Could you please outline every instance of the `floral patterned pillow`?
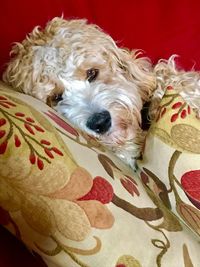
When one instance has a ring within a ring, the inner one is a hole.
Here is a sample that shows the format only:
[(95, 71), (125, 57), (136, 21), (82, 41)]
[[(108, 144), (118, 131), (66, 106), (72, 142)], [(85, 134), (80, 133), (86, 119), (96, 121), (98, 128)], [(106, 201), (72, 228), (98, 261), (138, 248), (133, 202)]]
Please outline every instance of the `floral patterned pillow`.
[[(0, 84), (0, 222), (20, 239), (31, 249), (40, 254), (49, 266), (72, 267), (162, 267), (177, 266), (177, 257), (184, 267), (198, 266), (200, 261), (199, 248), (199, 237), (194, 236), (174, 214), (173, 203), (170, 197), (177, 183), (174, 179), (170, 187), (157, 177), (162, 177), (148, 164), (148, 138), (146, 146), (140, 181), (136, 174), (112, 155), (107, 153), (102, 146), (92, 138), (81, 133), (72, 127), (62, 118), (44, 104), (29, 96), (20, 94), (10, 90), (4, 84)], [(192, 223), (194, 222), (193, 218), (199, 218), (198, 209), (183, 202), (180, 193), (174, 193), (180, 208), (184, 214), (192, 214)], [(171, 172), (174, 173), (173, 164)]]
[(160, 104), (156, 120), (151, 127), (148, 134), (144, 151), (143, 160), (139, 164), (141, 171), (140, 176), (146, 188), (162, 199), (162, 201), (167, 208), (171, 210), (199, 236), (200, 234), (200, 120), (197, 116), (194, 110), (191, 109), (172, 86), (167, 86), (165, 94)]

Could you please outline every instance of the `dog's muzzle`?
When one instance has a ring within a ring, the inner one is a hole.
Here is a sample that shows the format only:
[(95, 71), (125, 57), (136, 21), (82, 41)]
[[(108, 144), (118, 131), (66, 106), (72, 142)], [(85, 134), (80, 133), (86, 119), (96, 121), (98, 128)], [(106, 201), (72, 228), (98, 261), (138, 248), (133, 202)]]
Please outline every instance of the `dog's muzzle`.
[(104, 111), (92, 114), (88, 119), (86, 125), (88, 128), (96, 133), (100, 134), (104, 134), (105, 133), (110, 129), (111, 125), (111, 117), (110, 113), (106, 110)]

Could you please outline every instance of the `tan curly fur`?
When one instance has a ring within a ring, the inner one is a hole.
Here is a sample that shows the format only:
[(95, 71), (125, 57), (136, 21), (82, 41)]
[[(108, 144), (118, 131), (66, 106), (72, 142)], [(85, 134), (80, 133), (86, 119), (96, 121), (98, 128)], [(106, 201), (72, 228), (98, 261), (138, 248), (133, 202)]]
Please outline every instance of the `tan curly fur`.
[[(159, 102), (167, 85), (178, 85), (182, 94), (194, 108), (199, 109), (200, 104), (199, 95), (200, 90), (199, 73), (193, 71), (187, 72), (177, 70), (173, 56), (169, 61), (163, 59), (154, 67), (148, 58), (141, 57), (141, 52), (137, 50), (130, 51), (126, 49), (119, 48), (110, 36), (102, 31), (97, 25), (88, 24), (86, 20), (66, 20), (62, 18), (55, 18), (48, 23), (44, 29), (37, 27), (20, 43), (16, 43), (11, 52), (12, 58), (3, 76), (4, 81), (10, 84), (17, 90), (35, 97), (52, 106), (78, 128), (95, 137), (129, 164), (134, 166), (134, 161), (140, 154), (140, 150), (145, 135), (141, 128), (141, 110), (144, 102), (151, 101), (150, 118), (154, 117)], [(111, 119), (111, 126), (104, 132), (93, 131), (87, 127), (88, 119), (95, 114), (104, 112), (105, 110), (109, 112)], [(98, 70), (98, 75), (91, 83), (88, 77), (88, 70)], [(62, 95), (62, 99), (58, 101), (58, 95)]]

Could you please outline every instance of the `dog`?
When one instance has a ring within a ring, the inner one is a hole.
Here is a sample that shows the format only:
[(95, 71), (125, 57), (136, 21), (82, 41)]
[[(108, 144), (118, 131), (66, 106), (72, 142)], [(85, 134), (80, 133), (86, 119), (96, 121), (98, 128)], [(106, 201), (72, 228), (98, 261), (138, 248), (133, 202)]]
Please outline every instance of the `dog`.
[(88, 24), (85, 19), (67, 20), (57, 17), (47, 23), (44, 29), (37, 27), (30, 33), (22, 43), (16, 43), (12, 50), (13, 56), (3, 76), (4, 81), (23, 93), (28, 94), (41, 100), (51, 106), (70, 121), (76, 127), (95, 138), (124, 161), (134, 168), (136, 159), (140, 156), (146, 133), (141, 128), (142, 123), (141, 110), (146, 102), (150, 102), (149, 113), (150, 121), (154, 118), (160, 101), (164, 93), (165, 88), (169, 85), (179, 87), (182, 95), (193, 108), (200, 110), (200, 74), (194, 71), (188, 72), (177, 70), (173, 56), (168, 60), (160, 60), (154, 67), (148, 58), (141, 56), (141, 50), (130, 50), (118, 47), (116, 43), (112, 38), (96, 25)]

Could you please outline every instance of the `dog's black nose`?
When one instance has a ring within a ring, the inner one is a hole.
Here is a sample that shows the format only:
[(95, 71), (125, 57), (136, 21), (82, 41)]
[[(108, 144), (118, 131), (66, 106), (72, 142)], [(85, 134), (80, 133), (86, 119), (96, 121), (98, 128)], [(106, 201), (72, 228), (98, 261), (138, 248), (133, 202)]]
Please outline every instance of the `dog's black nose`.
[(108, 131), (111, 126), (111, 116), (109, 112), (105, 110), (106, 111), (98, 112), (100, 113), (95, 113), (89, 117), (89, 119), (87, 121), (86, 126), (90, 129), (99, 134), (102, 134)]

